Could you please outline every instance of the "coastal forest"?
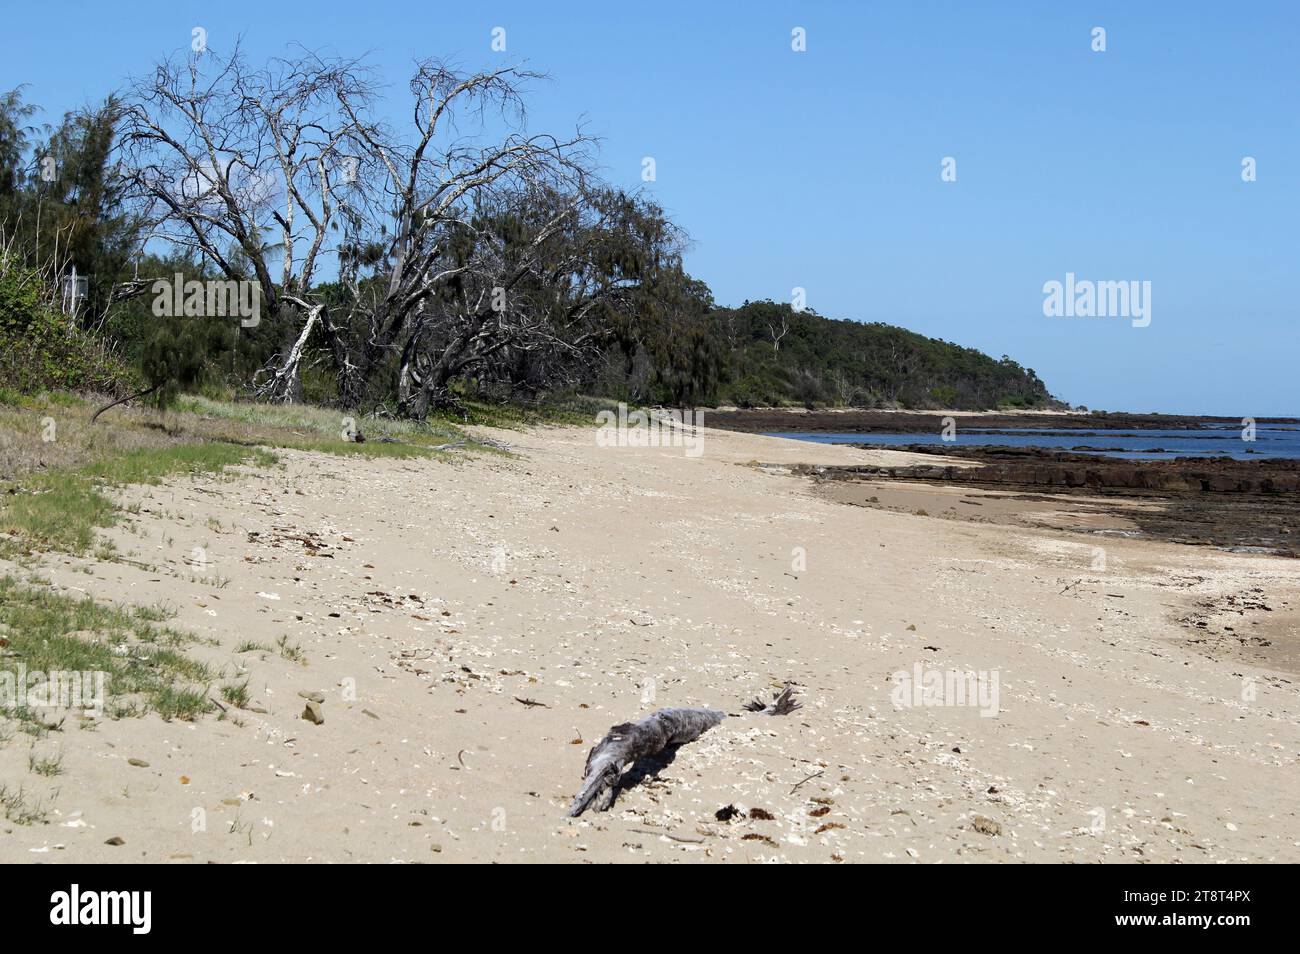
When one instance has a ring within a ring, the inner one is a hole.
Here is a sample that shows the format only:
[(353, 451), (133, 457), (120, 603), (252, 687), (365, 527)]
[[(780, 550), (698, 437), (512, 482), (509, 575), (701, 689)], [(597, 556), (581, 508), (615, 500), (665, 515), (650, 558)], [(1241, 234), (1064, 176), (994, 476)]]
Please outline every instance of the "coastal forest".
[[(596, 143), (580, 130), (547, 134), (528, 127), (527, 88), (540, 77), (519, 67), (465, 74), (435, 59), (417, 63), (391, 119), (380, 96), (386, 82), (363, 61), (306, 54), (254, 64), (238, 48), (223, 56), (205, 48), (161, 61), (90, 108), (75, 109), (50, 124), (22, 87), (0, 94), (0, 387), (9, 392), (73, 390), (166, 404), (182, 391), (274, 402), (296, 402), (417, 419), (454, 410), (466, 399), (537, 403), (583, 396), (678, 406), (836, 406), (976, 409), (1057, 405), (1032, 368), (880, 322), (836, 320), (769, 299), (724, 307), (683, 265), (690, 237), (648, 193), (615, 187), (596, 174)], [(245, 307), (212, 309), (214, 287)]]

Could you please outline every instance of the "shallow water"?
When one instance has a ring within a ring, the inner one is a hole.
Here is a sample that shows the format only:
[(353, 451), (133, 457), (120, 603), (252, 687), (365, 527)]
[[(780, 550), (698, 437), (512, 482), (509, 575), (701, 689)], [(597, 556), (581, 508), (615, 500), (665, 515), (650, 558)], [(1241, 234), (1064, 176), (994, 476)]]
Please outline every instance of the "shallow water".
[(1225, 456), (1240, 460), (1263, 459), (1300, 459), (1300, 428), (1257, 426), (1254, 442), (1243, 441), (1241, 428), (1214, 428), (1106, 431), (1086, 428), (1073, 429), (1057, 428), (958, 429), (955, 441), (944, 442), (939, 431), (920, 433), (836, 433), (784, 432), (767, 435), (823, 443), (866, 443), (892, 446), (914, 444), (1033, 447), (1128, 459), (1169, 459), (1192, 456)]

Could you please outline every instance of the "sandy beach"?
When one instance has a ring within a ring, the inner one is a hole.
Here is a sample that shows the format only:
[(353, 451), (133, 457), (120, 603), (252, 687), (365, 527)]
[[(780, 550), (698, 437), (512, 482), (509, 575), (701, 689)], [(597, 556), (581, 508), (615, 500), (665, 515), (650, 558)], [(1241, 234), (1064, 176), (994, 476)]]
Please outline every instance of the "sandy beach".
[[(250, 687), (250, 706), (186, 723), (157, 717), (66, 721), (61, 731), (0, 747), (0, 777), (18, 779), (50, 808), (47, 824), (0, 824), (0, 861), (191, 862), (655, 862), (1300, 862), (1300, 652), (1300, 564), (1287, 559), (1079, 531), (1037, 503), (1031, 523), (945, 516), (961, 496), (943, 488), (895, 490), (889, 507), (853, 506), (790, 470), (797, 464), (903, 464), (910, 456), (707, 429), (700, 457), (676, 448), (597, 447), (593, 428), (546, 428), (476, 432), (509, 444), (511, 454), (399, 460), (280, 451), (284, 466), (127, 489), (117, 496), (140, 509), (106, 534), (130, 563), (50, 556), (38, 572), (64, 592), (119, 604), (171, 604), (177, 626), (203, 639), (189, 652)], [(564, 818), (589, 750), (610, 727), (666, 706), (712, 706), (730, 716), (620, 797), (610, 812)], [(971, 672), (991, 691), (978, 700), (922, 699), (906, 680)], [(804, 707), (785, 717), (746, 713), (741, 704), (793, 681)], [(62, 756), (62, 774), (46, 779), (26, 772), (29, 753)], [(324, 722), (301, 718), (314, 693)]]

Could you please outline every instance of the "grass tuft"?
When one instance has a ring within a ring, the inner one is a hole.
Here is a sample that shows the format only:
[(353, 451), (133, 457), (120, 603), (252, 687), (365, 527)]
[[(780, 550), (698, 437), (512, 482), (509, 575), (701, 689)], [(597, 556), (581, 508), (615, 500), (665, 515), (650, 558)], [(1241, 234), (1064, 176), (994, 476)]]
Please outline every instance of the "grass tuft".
[(282, 635), (277, 641), (277, 648), (283, 659), (303, 665), (306, 665), (306, 656), (299, 644), (289, 645), (287, 636)]
[(62, 756), (44, 757), (37, 757), (34, 752), (29, 754), (29, 770), (36, 774), (47, 777), (53, 777), (62, 773)]
[(221, 695), (226, 702), (240, 709), (247, 709), (250, 702), (249, 682), (246, 680), (241, 683), (232, 683), (221, 686)]
[[(15, 684), (20, 663), (28, 673), (104, 673), (104, 708), (114, 716), (136, 715), (153, 710), (166, 719), (192, 720), (207, 710), (206, 688), (213, 678), (210, 668), (183, 655), (176, 646), (189, 640), (184, 634), (140, 618), (137, 611), (100, 605), (90, 598), (73, 598), (42, 587), (29, 587), (8, 576), (0, 578), (0, 620), (7, 628), (9, 645), (0, 663), (0, 673), (12, 673)], [(7, 712), (38, 738), (51, 729), (48, 718), (30, 708), (14, 708)]]
[(21, 786), (16, 791), (0, 783), (0, 809), (7, 820), (19, 825), (29, 825), (37, 823), (44, 823), (48, 820), (49, 812), (45, 804), (39, 800), (33, 801)]
[(140, 449), (106, 457), (73, 470), (56, 471), (26, 479), (0, 502), (0, 530), (10, 536), (0, 547), (1, 556), (47, 549), (81, 556), (91, 551), (96, 531), (115, 523), (122, 509), (101, 492), (101, 485), (154, 484), (168, 476), (211, 474), (245, 462), (265, 466), (275, 462), (274, 456), (263, 450), (223, 444), (203, 444)]

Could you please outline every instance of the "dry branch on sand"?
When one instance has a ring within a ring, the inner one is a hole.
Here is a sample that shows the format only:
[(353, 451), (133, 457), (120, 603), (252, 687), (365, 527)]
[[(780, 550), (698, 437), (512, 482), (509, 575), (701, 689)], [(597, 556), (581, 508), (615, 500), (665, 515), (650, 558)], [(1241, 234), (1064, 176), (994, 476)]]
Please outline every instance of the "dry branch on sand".
[[(593, 805), (599, 811), (606, 811), (612, 806), (622, 781), (624, 767), (639, 760), (656, 756), (666, 749), (693, 741), (727, 716), (721, 711), (704, 708), (669, 708), (657, 710), (638, 722), (615, 725), (589, 753), (585, 767), (583, 785), (571, 804), (567, 814), (575, 818)], [(748, 711), (771, 715), (789, 714), (802, 706), (794, 698), (794, 683), (787, 683), (769, 704), (757, 698), (743, 706)], [(517, 700), (528, 704), (532, 700)]]
[(693, 741), (726, 717), (722, 711), (702, 708), (668, 708), (657, 710), (638, 722), (615, 725), (589, 753), (585, 768), (583, 785), (571, 804), (567, 813), (569, 817), (577, 817), (594, 804), (598, 811), (609, 810), (616, 796), (623, 767), (640, 759), (657, 755), (665, 749)]

